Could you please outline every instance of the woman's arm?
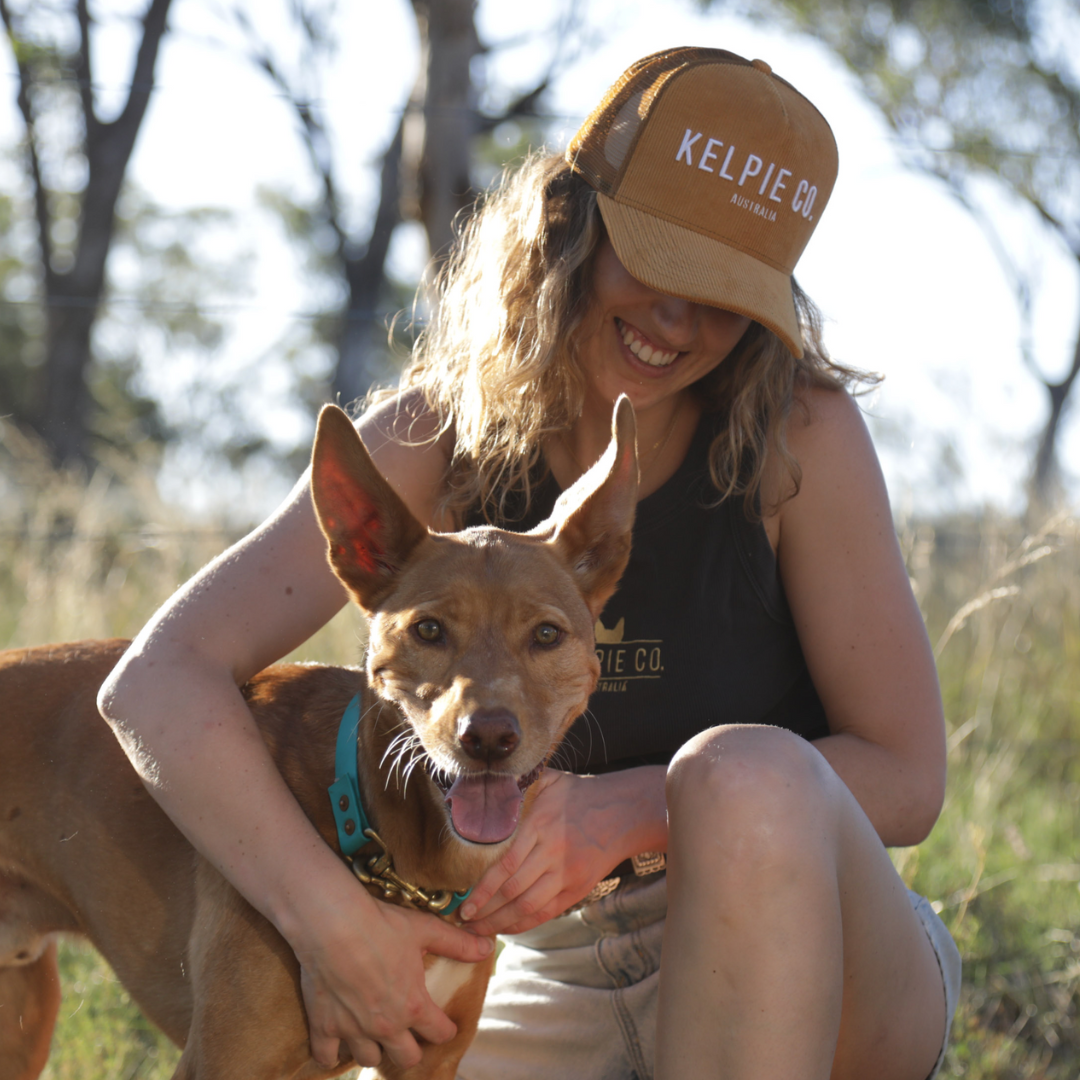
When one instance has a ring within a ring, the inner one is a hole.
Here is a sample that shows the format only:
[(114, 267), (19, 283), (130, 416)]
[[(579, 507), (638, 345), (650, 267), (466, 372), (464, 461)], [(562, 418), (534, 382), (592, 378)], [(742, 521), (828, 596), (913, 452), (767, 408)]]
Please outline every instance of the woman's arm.
[(808, 665), (833, 733), (815, 744), (852, 791), (887, 846), (915, 844), (928, 834), (941, 809), (945, 778), (944, 720), (935, 666), (923, 622), (904, 567), (877, 457), (856, 403), (845, 393), (817, 389), (804, 396), (805, 413), (797, 407), (788, 424), (788, 445), (802, 468), (801, 488), (766, 524), (777, 553), (782, 579)]
[[(237, 687), (305, 640), (344, 605), (346, 594), (329, 567), (305, 478), (269, 520), (195, 576), (150, 621), (102, 688), (99, 705), (150, 791), (197, 848), (281, 931), (300, 957), (314, 1053), (322, 1062), (336, 1061), (338, 1038), (345, 1038), (359, 1062), (378, 1061), (378, 1041), (401, 1066), (416, 1062), (420, 1054), (409, 1028), (436, 1042), (453, 1036), (453, 1026), (424, 991), (421, 952), (427, 950), (471, 961), (481, 958), (488, 945), (437, 920), (375, 903), (318, 835), (280, 777)], [(418, 515), (430, 521), (446, 458), (439, 446), (404, 447), (391, 440), (404, 415), (387, 406), (360, 425), (377, 461)]]

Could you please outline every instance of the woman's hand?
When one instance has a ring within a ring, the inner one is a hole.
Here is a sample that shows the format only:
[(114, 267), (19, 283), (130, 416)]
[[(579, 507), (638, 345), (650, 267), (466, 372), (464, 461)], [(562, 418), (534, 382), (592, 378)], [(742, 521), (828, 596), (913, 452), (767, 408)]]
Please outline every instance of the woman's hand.
[(301, 985), (308, 1019), (313, 1057), (323, 1066), (332, 1067), (341, 1057), (341, 1042), (345, 1042), (359, 1065), (376, 1066), (384, 1053), (401, 1069), (415, 1065), (422, 1059), (418, 1038), (437, 1045), (454, 1037), (457, 1027), (432, 1000), (425, 986), (423, 958), (428, 952), (464, 962), (476, 962), (491, 954), (493, 941), (459, 929), (435, 916), (367, 899), (362, 905), (329, 905), (314, 926), (318, 932), (291, 942), (301, 963)]
[(581, 899), (621, 861), (644, 850), (666, 850), (665, 769), (658, 765), (595, 776), (580, 776), (548, 769), (538, 782), (540, 789), (509, 848), (481, 879), (460, 913), (477, 934), (520, 933), (566, 911)]

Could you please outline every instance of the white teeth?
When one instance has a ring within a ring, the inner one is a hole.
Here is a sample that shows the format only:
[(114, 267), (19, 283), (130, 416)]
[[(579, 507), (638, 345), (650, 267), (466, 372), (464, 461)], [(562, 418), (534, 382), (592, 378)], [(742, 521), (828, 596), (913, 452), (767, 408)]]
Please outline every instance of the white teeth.
[(678, 352), (665, 352), (640, 339), (636, 333), (619, 320), (619, 324), (621, 328), (623, 341), (634, 355), (644, 362), (655, 367), (664, 367), (669, 365), (679, 356)]

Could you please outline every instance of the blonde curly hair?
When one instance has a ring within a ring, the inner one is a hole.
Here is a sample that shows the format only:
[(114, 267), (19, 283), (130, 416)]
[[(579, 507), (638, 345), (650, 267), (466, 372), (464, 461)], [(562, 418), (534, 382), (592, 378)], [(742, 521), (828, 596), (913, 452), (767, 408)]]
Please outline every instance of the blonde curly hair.
[[(533, 488), (546, 473), (541, 447), (545, 437), (569, 430), (583, 408), (584, 384), (577, 358), (577, 331), (589, 310), (592, 260), (605, 231), (593, 189), (571, 170), (562, 155), (532, 154), (479, 203), (435, 281), (436, 304), (433, 316), (418, 338), (400, 384), (402, 390), (417, 388), (441, 422), (441, 432), (452, 431), (454, 444), (442, 508), (459, 521), (467, 511), (495, 523), (514, 524), (510, 506), (527, 509)], [(832, 362), (822, 341), (820, 313), (793, 280), (794, 295), (804, 343), (804, 357), (797, 359), (773, 332), (754, 322), (726, 360), (691, 387), (706, 410), (723, 415), (721, 429), (710, 447), (709, 464), (718, 502), (742, 494), (749, 516), (759, 517), (760, 488), (767, 455), (775, 455), (789, 478), (785, 498), (797, 493), (802, 472), (786, 445), (784, 429), (799, 387), (847, 388), (876, 378)]]

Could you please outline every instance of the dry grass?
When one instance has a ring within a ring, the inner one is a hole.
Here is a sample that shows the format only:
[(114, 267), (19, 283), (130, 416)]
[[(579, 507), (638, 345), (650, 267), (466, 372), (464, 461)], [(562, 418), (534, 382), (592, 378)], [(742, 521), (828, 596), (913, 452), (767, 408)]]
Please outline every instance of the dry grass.
[[(918, 848), (894, 852), (904, 880), (938, 904), (965, 957), (965, 988), (944, 1075), (982, 1080), (1071, 1080), (1080, 1074), (1080, 751), (1080, 540), (1076, 521), (1064, 516), (1029, 534), (1013, 521), (986, 517), (902, 526), (900, 539), (938, 655), (950, 735), (950, 778), (946, 808), (931, 838)], [(235, 537), (221, 527), (192, 528), (137, 475), (113, 476), (102, 470), (87, 483), (55, 475), (9, 431), (0, 433), (0, 503), (0, 646), (134, 633), (171, 590)], [(64, 948), (65, 998), (54, 1052), (46, 1076), (98, 1080), (146, 1080), (170, 1076), (176, 1053), (142, 1018), (110, 973), (89, 949), (75, 945)], [(352, 663), (358, 655), (358, 626), (346, 612), (303, 649), (305, 658)]]
[(945, 1075), (1003, 1080), (1076, 1078), (1080, 1070), (1080, 852), (1080, 536), (1076, 521), (1064, 514), (1027, 534), (1014, 522), (984, 518), (907, 529), (903, 536), (913, 579), (939, 653), (938, 661), (949, 726), (950, 779), (946, 806), (934, 833), (918, 850), (895, 853), (904, 877), (913, 887), (937, 901), (965, 959), (964, 992)]
[[(178, 586), (242, 535), (241, 530), (214, 521), (192, 524), (175, 508), (161, 502), (150, 476), (121, 460), (98, 468), (91, 477), (53, 471), (38, 449), (0, 419), (0, 648), (79, 639), (133, 636)], [(305, 659), (334, 663), (356, 663), (362, 647), (360, 618), (347, 609), (299, 650)]]

